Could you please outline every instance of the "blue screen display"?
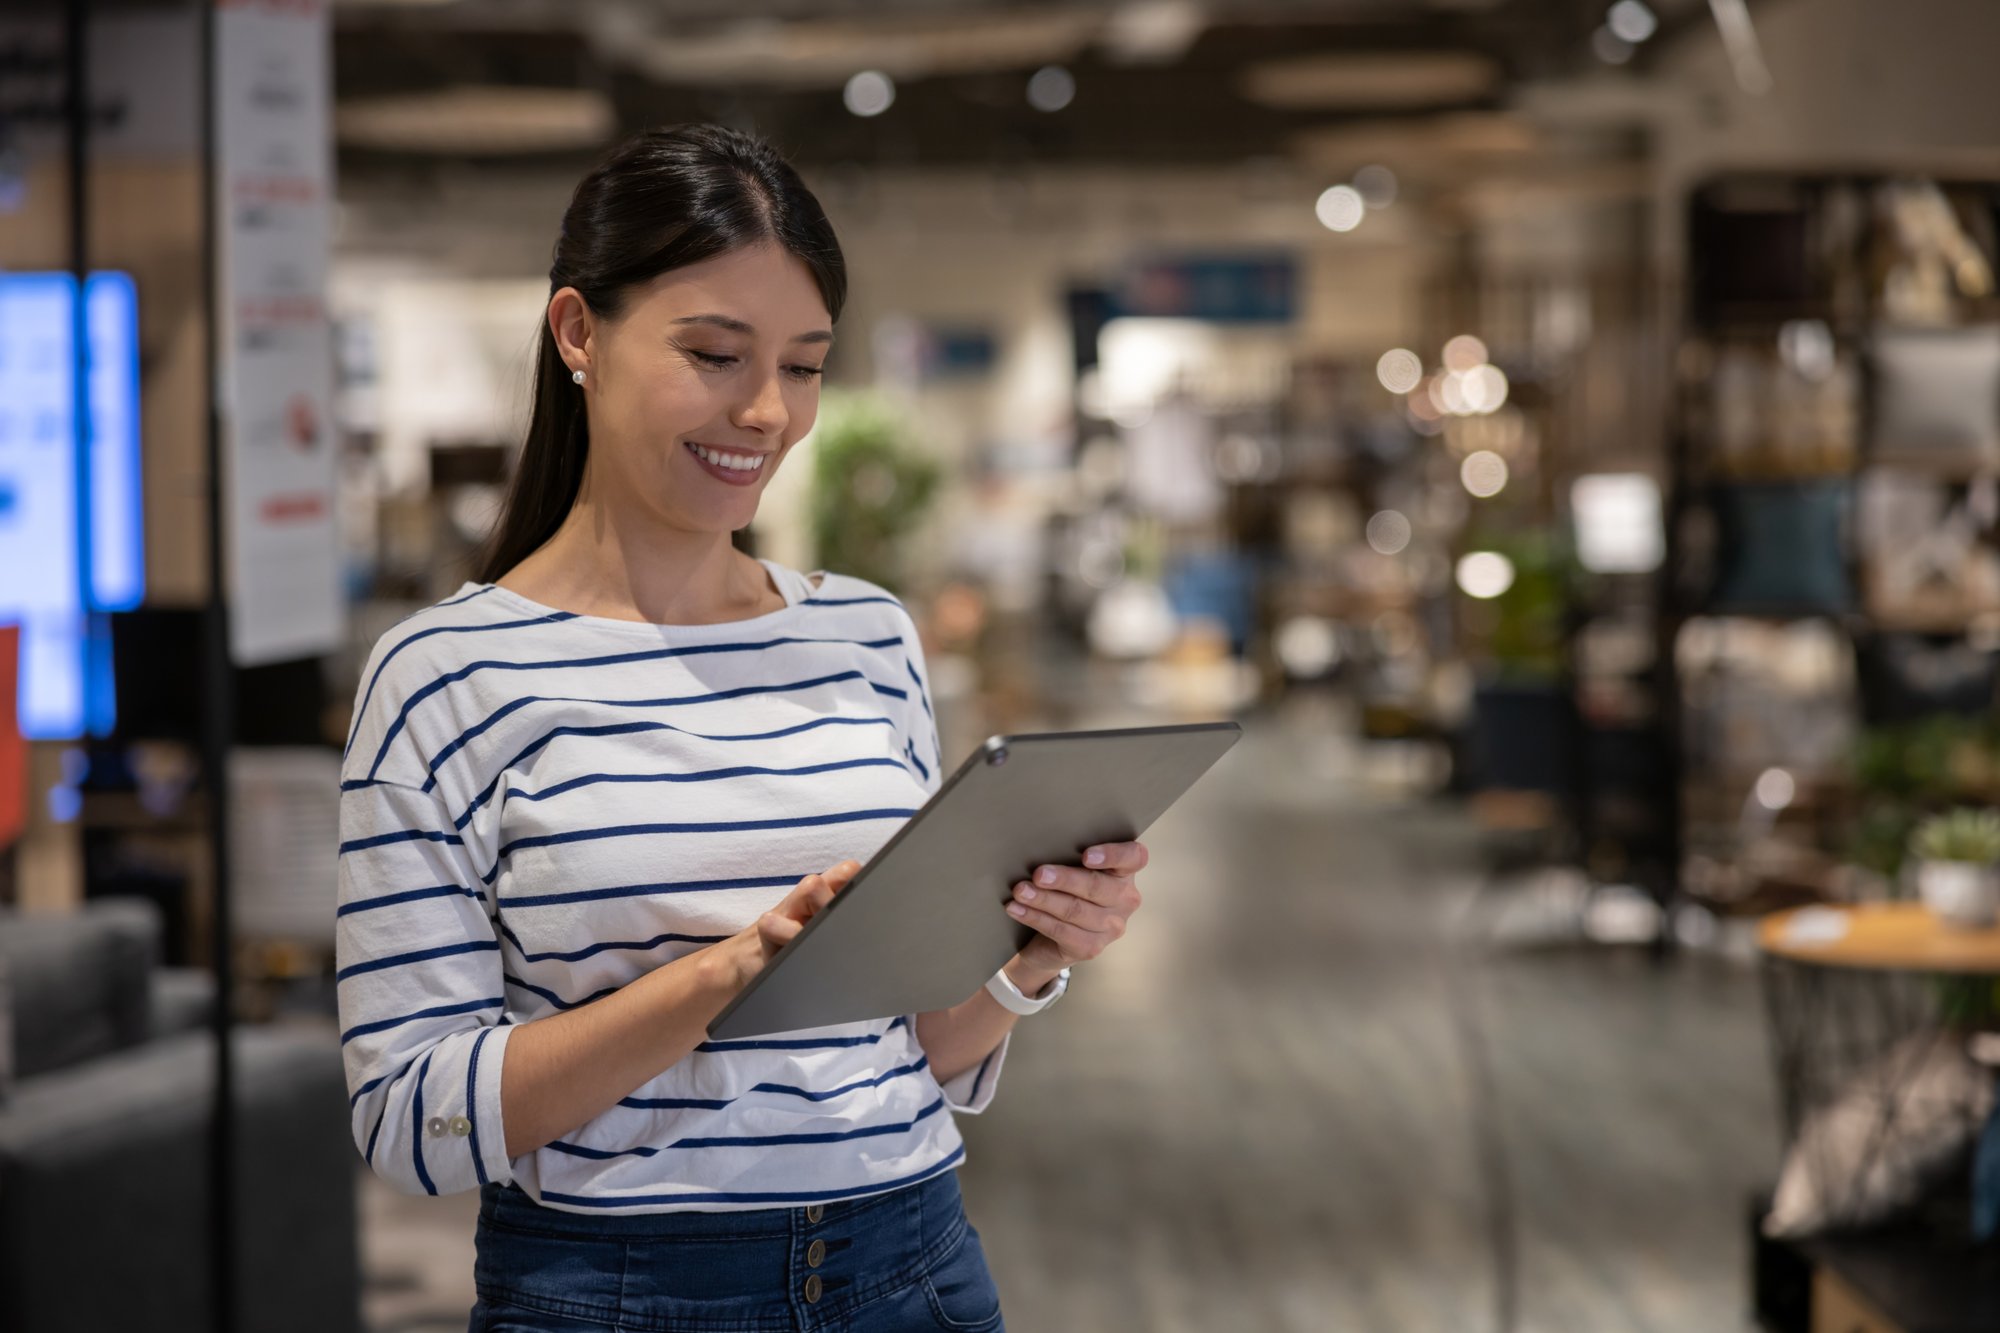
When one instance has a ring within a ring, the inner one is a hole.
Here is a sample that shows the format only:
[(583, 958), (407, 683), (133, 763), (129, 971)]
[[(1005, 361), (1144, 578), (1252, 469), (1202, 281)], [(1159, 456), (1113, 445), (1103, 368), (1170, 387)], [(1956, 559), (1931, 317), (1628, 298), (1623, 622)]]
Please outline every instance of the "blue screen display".
[(93, 272), (85, 284), (85, 314), (90, 353), (86, 456), (79, 457), (75, 412), (75, 280), (69, 273), (0, 272), (0, 620), (22, 626), (18, 711), (23, 733), (31, 739), (66, 739), (109, 732), (116, 717), (103, 612), (137, 607), (144, 592), (137, 303), (133, 279), (121, 272)]

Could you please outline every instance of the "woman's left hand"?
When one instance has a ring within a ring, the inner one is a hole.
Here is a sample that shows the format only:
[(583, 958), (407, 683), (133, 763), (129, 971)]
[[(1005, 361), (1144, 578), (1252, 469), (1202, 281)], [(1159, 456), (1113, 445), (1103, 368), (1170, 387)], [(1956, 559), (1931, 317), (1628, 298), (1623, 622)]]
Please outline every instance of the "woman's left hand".
[(1148, 863), (1148, 852), (1141, 841), (1102, 844), (1085, 849), (1083, 866), (1045, 865), (1037, 867), (1032, 881), (1017, 881), (1007, 910), (1014, 918), (1034, 928), (1039, 933), (1016, 957), (1018, 967), (1030, 977), (1051, 976), (1076, 963), (1094, 959), (1125, 933), (1130, 917), (1142, 905), (1135, 874)]

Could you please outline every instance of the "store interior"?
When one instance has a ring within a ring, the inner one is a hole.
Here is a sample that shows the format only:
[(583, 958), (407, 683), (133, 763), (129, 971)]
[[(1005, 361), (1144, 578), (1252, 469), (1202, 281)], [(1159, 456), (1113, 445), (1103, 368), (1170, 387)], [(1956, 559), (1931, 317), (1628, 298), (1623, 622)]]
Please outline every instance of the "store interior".
[[(795, 164), (837, 230), (851, 279), (813, 430), (767, 487), (737, 547), (798, 570), (853, 573), (895, 593), (920, 630), (948, 770), (993, 735), (1235, 719), (1243, 739), (1147, 833), (1146, 910), (1045, 1019), (1023, 1019), (995, 1105), (961, 1121), (965, 1199), (1015, 1330), (1914, 1333), (2000, 1326), (2000, 101), (1991, 94), (2000, 7), (1958, 0), (1079, 0), (243, 0), (0, 0), (0, 1327), (441, 1331), (466, 1324), (479, 1194), (401, 1194), (354, 1151), (341, 1058), (334, 951), (340, 766), (372, 648), (471, 579), (521, 450), (557, 227), (575, 181), (625, 134), (710, 121), (762, 134)], [(275, 74), (230, 16), (286, 22), (305, 64)], [(265, 130), (304, 107), (306, 163), (228, 174), (298, 144)]]

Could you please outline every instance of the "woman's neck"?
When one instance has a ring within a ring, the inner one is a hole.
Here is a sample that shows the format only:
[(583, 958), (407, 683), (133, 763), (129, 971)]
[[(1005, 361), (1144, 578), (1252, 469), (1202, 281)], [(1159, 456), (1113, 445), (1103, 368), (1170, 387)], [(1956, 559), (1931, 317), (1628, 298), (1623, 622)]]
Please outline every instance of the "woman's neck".
[(784, 597), (762, 565), (735, 549), (727, 532), (680, 531), (652, 521), (635, 522), (581, 496), (551, 539), (496, 581), (535, 602), (583, 615), (666, 624), (707, 624), (751, 617), (784, 606)]

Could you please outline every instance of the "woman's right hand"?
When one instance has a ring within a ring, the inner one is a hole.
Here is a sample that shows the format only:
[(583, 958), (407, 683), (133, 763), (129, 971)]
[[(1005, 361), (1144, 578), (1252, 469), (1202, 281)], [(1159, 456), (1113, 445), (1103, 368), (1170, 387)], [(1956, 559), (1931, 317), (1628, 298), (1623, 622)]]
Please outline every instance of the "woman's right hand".
[(766, 912), (741, 931), (714, 946), (727, 984), (739, 990), (760, 973), (783, 946), (790, 942), (819, 911), (823, 910), (837, 892), (845, 888), (862, 867), (859, 862), (849, 858), (821, 873), (805, 876), (776, 907)]

